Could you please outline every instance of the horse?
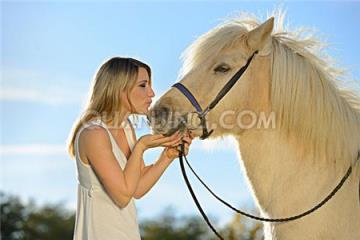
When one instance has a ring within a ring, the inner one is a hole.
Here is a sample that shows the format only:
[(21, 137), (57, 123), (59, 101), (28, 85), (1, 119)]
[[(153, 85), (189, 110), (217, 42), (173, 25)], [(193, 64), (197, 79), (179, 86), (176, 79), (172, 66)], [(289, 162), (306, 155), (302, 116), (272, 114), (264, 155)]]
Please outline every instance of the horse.
[[(266, 240), (301, 240), (338, 239), (351, 240), (360, 239), (360, 201), (359, 197), (360, 162), (359, 158), (360, 144), (360, 97), (356, 90), (343, 85), (342, 72), (331, 63), (321, 50), (323, 43), (313, 36), (306, 35), (301, 31), (289, 31), (283, 27), (284, 12), (261, 21), (257, 18), (249, 16), (230, 19), (197, 38), (182, 54), (183, 64), (178, 81), (191, 91), (201, 106), (207, 106), (232, 75), (256, 52), (246, 71), (234, 86), (218, 104), (206, 117), (207, 124), (213, 131), (209, 138), (213, 139), (226, 136), (233, 136), (238, 143), (240, 164), (243, 168), (254, 199), (261, 215), (270, 218), (286, 217), (298, 214), (311, 208), (328, 195), (345, 173), (348, 166), (353, 166), (353, 171), (348, 180), (334, 197), (317, 211), (298, 220), (281, 223), (264, 222), (264, 235)], [(180, 128), (182, 121), (198, 137), (202, 133), (199, 121), (190, 116), (194, 115), (194, 107), (178, 89), (172, 87), (159, 98), (150, 111), (150, 122), (155, 133), (169, 134)]]

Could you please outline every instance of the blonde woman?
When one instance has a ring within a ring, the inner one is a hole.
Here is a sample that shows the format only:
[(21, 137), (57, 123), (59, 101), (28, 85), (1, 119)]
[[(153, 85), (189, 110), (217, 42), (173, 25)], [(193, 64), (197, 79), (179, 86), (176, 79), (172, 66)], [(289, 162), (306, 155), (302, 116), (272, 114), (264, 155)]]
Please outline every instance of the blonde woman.
[[(149, 66), (135, 59), (115, 57), (105, 62), (99, 69), (95, 76), (88, 103), (82, 117), (75, 124), (70, 137), (68, 148), (70, 156), (76, 159), (78, 183), (78, 189), (76, 219), (74, 234), (74, 240), (139, 240), (140, 236), (134, 200), (142, 197), (152, 188), (165, 170), (178, 155), (177, 147), (183, 138), (186, 143), (185, 150), (187, 154), (192, 138), (189, 133), (183, 136), (178, 132), (168, 137), (161, 135), (146, 135), (137, 140), (132, 126), (127, 117), (132, 114), (146, 114), (155, 94), (151, 87), (151, 70)], [(143, 159), (143, 154), (148, 148), (165, 147), (159, 158), (153, 165), (145, 166)]]

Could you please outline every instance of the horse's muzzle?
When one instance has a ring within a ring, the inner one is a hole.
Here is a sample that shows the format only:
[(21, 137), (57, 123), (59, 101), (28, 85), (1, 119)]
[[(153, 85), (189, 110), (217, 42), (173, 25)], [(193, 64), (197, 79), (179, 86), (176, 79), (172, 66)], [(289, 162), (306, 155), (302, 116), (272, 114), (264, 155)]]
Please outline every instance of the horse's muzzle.
[(197, 116), (197, 113), (184, 113), (176, 111), (167, 106), (159, 105), (150, 110), (147, 116), (149, 124), (155, 134), (162, 134), (166, 136), (169, 136), (179, 130), (184, 133), (187, 130), (193, 130), (199, 128), (200, 122)]

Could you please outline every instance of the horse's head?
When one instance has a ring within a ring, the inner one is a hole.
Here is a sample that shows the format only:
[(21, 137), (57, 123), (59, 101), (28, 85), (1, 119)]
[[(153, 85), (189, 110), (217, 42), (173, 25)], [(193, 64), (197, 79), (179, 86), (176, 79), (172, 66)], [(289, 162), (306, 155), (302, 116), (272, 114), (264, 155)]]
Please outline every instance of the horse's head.
[[(249, 26), (245, 23), (233, 21), (218, 27), (199, 37), (185, 52), (184, 64), (180, 82), (190, 90), (203, 109), (207, 107), (220, 90), (239, 69), (246, 64), (247, 60), (254, 52), (258, 51), (253, 60), (241, 78), (212, 111), (206, 117), (209, 128), (214, 129), (214, 135), (218, 136), (227, 133), (241, 133), (253, 121), (252, 117), (261, 111), (268, 111), (270, 78), (271, 70), (270, 65), (271, 61), (272, 41), (271, 34), (273, 27), (273, 17), (257, 27)], [(194, 133), (198, 136), (202, 134), (198, 120), (194, 115), (195, 110), (189, 101), (178, 89), (172, 88), (161, 97), (150, 112), (150, 121), (155, 133), (170, 133), (179, 128), (185, 127), (195, 129)]]

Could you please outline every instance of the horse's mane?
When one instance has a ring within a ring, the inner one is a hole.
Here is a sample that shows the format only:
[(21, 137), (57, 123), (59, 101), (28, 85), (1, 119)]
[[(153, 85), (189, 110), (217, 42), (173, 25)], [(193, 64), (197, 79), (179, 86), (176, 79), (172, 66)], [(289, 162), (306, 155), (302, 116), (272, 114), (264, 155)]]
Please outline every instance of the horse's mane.
[[(284, 12), (279, 10), (274, 12), (276, 23), (272, 35), (272, 67), (271, 100), (272, 109), (276, 114), (276, 124), (287, 137), (296, 137), (296, 144), (308, 154), (313, 153), (314, 157), (323, 157), (330, 161), (343, 162), (347, 167), (350, 160), (354, 160), (360, 148), (360, 98), (358, 92), (343, 87), (346, 72), (336, 67), (323, 51), (324, 44), (313, 36), (310, 31), (302, 29), (291, 32), (284, 27)], [(202, 62), (215, 56), (225, 48), (233, 45), (243, 39), (247, 32), (262, 24), (257, 17), (243, 14), (240, 18), (229, 20), (199, 37), (182, 55), (184, 62), (181, 75), (185, 75), (188, 71), (201, 66)]]

